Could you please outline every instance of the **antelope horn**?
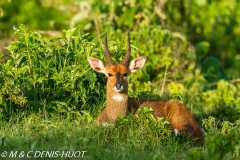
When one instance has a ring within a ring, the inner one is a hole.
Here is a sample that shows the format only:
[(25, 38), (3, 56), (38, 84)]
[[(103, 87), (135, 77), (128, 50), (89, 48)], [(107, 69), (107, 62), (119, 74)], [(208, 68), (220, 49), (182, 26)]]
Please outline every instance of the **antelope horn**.
[(108, 45), (107, 42), (108, 44), (107, 36), (107, 32), (106, 34), (104, 44), (104, 54), (106, 58), (108, 64), (113, 65), (114, 65), (114, 61), (112, 59), (110, 55), (110, 53), (108, 49)]
[(127, 65), (129, 59), (131, 54), (130, 40), (130, 34), (128, 31), (128, 42), (126, 50), (126, 54), (124, 58), (123, 59), (121, 64), (123, 65)]

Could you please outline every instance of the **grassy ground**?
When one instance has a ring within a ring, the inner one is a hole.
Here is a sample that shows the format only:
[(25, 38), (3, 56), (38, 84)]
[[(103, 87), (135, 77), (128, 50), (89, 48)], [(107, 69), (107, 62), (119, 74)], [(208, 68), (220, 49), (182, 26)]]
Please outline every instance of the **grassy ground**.
[(4, 120), (0, 120), (0, 159), (71, 159), (75, 157), (75, 159), (99, 159), (103, 160), (114, 159), (119, 159), (123, 160), (128, 159), (138, 160), (161, 159), (172, 160), (191, 159), (200, 160), (211, 159), (215, 160), (222, 159), (238, 159), (240, 154), (239, 139), (238, 140), (240, 122), (239, 120), (234, 123), (230, 123), (225, 120), (221, 125), (213, 117), (204, 120), (203, 123), (207, 133), (205, 147), (200, 147), (195, 144), (182, 133), (177, 138), (172, 132), (168, 122), (161, 119), (155, 119), (152, 114), (151, 109), (147, 108), (142, 108), (137, 113), (138, 118), (131, 114), (126, 117), (121, 117), (117, 119), (114, 126), (103, 127), (97, 126), (92, 118), (88, 113), (82, 114), (82, 112), (78, 114), (62, 114), (52, 113), (47, 116), (41, 112), (28, 114), (21, 112), (16, 115), (12, 115), (8, 121)]
[[(132, 115), (127, 118), (121, 118), (117, 121), (115, 126), (103, 127), (96, 126), (94, 122), (88, 123), (74, 119), (70, 120), (66, 118), (66, 116), (53, 115), (46, 119), (38, 114), (27, 115), (29, 116), (20, 115), (16, 116), (8, 121), (1, 121), (1, 126), (0, 135), (2, 139), (2, 143), (0, 149), (1, 158), (4, 157), (3, 153), (8, 155), (5, 159), (28, 159), (27, 155), (36, 158), (46, 157), (49, 159), (68, 159), (72, 156), (84, 159), (163, 159), (186, 159), (186, 150), (194, 145), (190, 141), (180, 138), (175, 138), (170, 129), (167, 123), (160, 119), (158, 120), (150, 120), (150, 116), (145, 118), (145, 120), (135, 120)], [(43, 151), (49, 151), (50, 156)]]

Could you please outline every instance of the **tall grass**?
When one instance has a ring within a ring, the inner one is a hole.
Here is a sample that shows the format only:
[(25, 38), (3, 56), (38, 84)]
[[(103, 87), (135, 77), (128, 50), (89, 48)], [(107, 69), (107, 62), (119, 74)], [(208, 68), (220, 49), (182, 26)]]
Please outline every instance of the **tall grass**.
[[(216, 89), (209, 91), (203, 91), (206, 81), (199, 71), (194, 69), (194, 65), (189, 64), (183, 71), (179, 71), (171, 77), (166, 73), (174, 70), (182, 60), (188, 64), (187, 60), (174, 58), (170, 32), (156, 28), (149, 28), (132, 33), (133, 39), (137, 38), (132, 45), (134, 55), (144, 55), (138, 47), (145, 43), (143, 49), (150, 52), (145, 54), (149, 59), (144, 69), (130, 77), (130, 94), (137, 97), (162, 98), (158, 94), (158, 89), (163, 88), (162, 91), (169, 93), (174, 98), (186, 102), (193, 112), (198, 114), (198, 123), (202, 123), (203, 117), (211, 108), (218, 115), (224, 115), (225, 120), (230, 116), (223, 113), (231, 113), (231, 121), (224, 121), (211, 118), (204, 119), (202, 127), (207, 131), (205, 147), (198, 147), (183, 134), (175, 138), (166, 120), (153, 118), (151, 108), (142, 108), (135, 116), (131, 114), (126, 117), (119, 117), (113, 126), (104, 127), (95, 125), (94, 120), (98, 114), (105, 106), (105, 97), (106, 91), (105, 87), (106, 79), (103, 75), (97, 74), (91, 70), (86, 57), (90, 55), (104, 60), (102, 52), (102, 45), (89, 35), (80, 33), (77, 28), (63, 31), (63, 37), (52, 38), (48, 44), (38, 32), (26, 32), (26, 28), (22, 25), (18, 28), (14, 28), (18, 40), (12, 42), (8, 47), (10, 59), (5, 64), (0, 63), (0, 153), (15, 151), (42, 151), (51, 150), (63, 152), (68, 151), (87, 151), (84, 159), (215, 159), (230, 159), (239, 158), (240, 153), (239, 146), (239, 110), (237, 86), (231, 85), (227, 82), (221, 80)], [(125, 51), (124, 46), (120, 46), (114, 41), (109, 41), (109, 48), (115, 61), (120, 60)], [(162, 88), (155, 80), (165, 74), (165, 83)], [(184, 74), (183, 81), (169, 83)], [(118, 41), (125, 40), (123, 34), (117, 33)], [(155, 37), (149, 41), (144, 35)], [(214, 106), (220, 106), (218, 111)], [(163, 54), (165, 50), (168, 54)]]
[[(124, 117), (119, 117), (114, 126), (110, 126), (106, 127), (98, 126), (93, 122), (89, 122), (85, 119), (80, 119), (76, 117), (67, 121), (67, 117), (59, 114), (52, 114), (47, 120), (39, 114), (23, 115), (14, 116), (8, 122), (1, 120), (0, 134), (1, 140), (0, 152), (6, 151), (9, 153), (12, 151), (20, 153), (22, 150), (26, 153), (30, 151), (36, 152), (47, 151), (58, 151), (59, 153), (79, 151), (85, 151), (83, 159), (170, 159), (220, 159), (235, 159), (239, 158), (239, 121), (233, 124), (225, 122), (217, 128), (219, 122), (213, 118), (205, 119), (204, 123), (209, 135), (206, 136), (206, 144), (203, 148), (197, 146), (189, 139), (183, 135), (177, 137), (172, 133), (167, 121), (153, 118), (152, 112), (150, 108), (142, 108), (137, 114), (137, 116), (131, 115)], [(54, 159), (53, 156), (47, 159)], [(61, 157), (57, 157), (56, 159), (61, 159)], [(66, 156), (62, 159), (68, 159)], [(27, 159), (26, 154), (24, 159)]]
[[(0, 148), (2, 152), (7, 150), (10, 154), (11, 151), (57, 151), (63, 152), (64, 151), (87, 151), (85, 154), (84, 159), (157, 159), (155, 158), (175, 159), (176, 157), (185, 158), (184, 149), (190, 147), (192, 142), (185, 140), (185, 144), (181, 144), (181, 140), (176, 138), (172, 134), (167, 122), (160, 119), (152, 119), (152, 114), (149, 114), (136, 120), (134, 116), (130, 116), (126, 118), (119, 118), (116, 123), (115, 126), (103, 127), (96, 126), (94, 122), (88, 123), (86, 121), (77, 119), (67, 120), (65, 116), (59, 115), (53, 115), (46, 120), (38, 114), (32, 114), (30, 115), (25, 115), (13, 117), (9, 122), (1, 121), (1, 136), (3, 144)], [(139, 112), (146, 112), (146, 109)]]

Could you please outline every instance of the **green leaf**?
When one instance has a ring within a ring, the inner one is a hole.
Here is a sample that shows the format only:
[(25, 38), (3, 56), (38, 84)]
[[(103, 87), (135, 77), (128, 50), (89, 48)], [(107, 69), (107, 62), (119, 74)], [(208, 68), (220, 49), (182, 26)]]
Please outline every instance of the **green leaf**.
[(57, 38), (52, 38), (48, 41), (52, 42), (55, 42), (60, 40), (64, 38), (61, 37), (55, 37)]
[(29, 33), (26, 33), (25, 36), (25, 40), (27, 48), (29, 45)]
[(205, 41), (203, 41), (201, 42), (196, 44), (195, 50), (197, 57), (198, 62), (200, 62), (205, 58), (209, 51), (210, 47), (210, 46), (209, 42)]
[(87, 73), (85, 77), (86, 79), (92, 83), (95, 83), (97, 79), (96, 76), (95, 72), (90, 71), (88, 72)]
[(37, 79), (37, 82), (41, 84), (45, 79), (46, 81), (45, 77), (41, 77)]
[(20, 23), (19, 29), (24, 33), (26, 33), (26, 30), (25, 25), (21, 24)]

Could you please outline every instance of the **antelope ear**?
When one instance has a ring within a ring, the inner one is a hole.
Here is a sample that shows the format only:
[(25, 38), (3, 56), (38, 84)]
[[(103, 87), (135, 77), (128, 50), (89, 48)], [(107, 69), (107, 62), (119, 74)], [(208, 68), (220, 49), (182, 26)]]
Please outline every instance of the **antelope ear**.
[(142, 68), (144, 65), (146, 61), (146, 57), (145, 56), (141, 56), (141, 57), (136, 58), (131, 61), (129, 65), (129, 69), (131, 72), (135, 72)]
[(104, 63), (100, 60), (96, 58), (92, 57), (87, 57), (89, 63), (91, 67), (91, 68), (100, 73), (104, 73), (105, 75), (105, 70)]

